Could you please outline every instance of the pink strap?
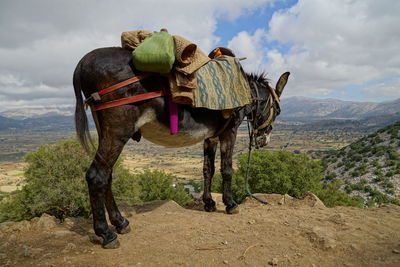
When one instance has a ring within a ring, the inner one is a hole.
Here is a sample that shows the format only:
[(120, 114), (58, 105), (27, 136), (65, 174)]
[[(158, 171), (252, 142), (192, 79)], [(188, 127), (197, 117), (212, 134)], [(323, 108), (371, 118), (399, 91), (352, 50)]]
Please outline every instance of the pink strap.
[(170, 122), (170, 133), (173, 135), (178, 133), (178, 106), (172, 99), (172, 94), (169, 94), (168, 98), (169, 100), (169, 104)]

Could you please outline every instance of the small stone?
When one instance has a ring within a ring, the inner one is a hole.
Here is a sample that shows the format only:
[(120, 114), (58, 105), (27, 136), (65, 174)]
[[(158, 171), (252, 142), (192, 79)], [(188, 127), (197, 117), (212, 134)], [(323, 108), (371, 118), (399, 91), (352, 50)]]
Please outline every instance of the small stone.
[(9, 237), (9, 241), (12, 241), (10, 242), (17, 240), (17, 238), (15, 234), (11, 234)]
[(53, 235), (56, 237), (64, 237), (70, 235), (74, 234), (73, 233), (73, 232), (66, 230), (58, 230), (60, 231), (56, 231), (52, 232), (52, 236)]
[(63, 225), (67, 226), (68, 227), (73, 227), (74, 223), (74, 222), (71, 218), (67, 218), (63, 221)]
[(282, 205), (285, 204), (286, 200), (285, 202), (285, 196), (281, 196), (283, 197), (278, 201), (278, 205)]
[(224, 260), (223, 263), (227, 265), (229, 264), (228, 260)]
[(255, 220), (251, 220), (247, 222), (248, 224), (252, 225), (256, 223), (256, 221)]
[(352, 243), (351, 245), (350, 243), (350, 247), (353, 249), (357, 250), (359, 248), (357, 244)]
[(72, 250), (76, 249), (76, 245), (73, 243), (68, 243), (64, 249), (62, 251), (63, 253), (67, 253), (71, 251)]
[(225, 240), (221, 242), (221, 244), (226, 245), (228, 245), (228, 241), (226, 240)]
[(47, 230), (53, 228), (57, 226), (57, 219), (54, 217), (47, 214), (43, 214), (37, 221), (35, 224), (37, 228), (39, 228), (42, 230)]
[(273, 258), (267, 263), (270, 265), (274, 266), (278, 265), (278, 259), (277, 258)]
[(22, 246), (23, 250), (23, 256), (26, 257), (30, 256), (31, 254), (30, 250), (29, 249), (26, 245), (24, 245)]
[(396, 254), (400, 254), (400, 250), (394, 249), (391, 251)]

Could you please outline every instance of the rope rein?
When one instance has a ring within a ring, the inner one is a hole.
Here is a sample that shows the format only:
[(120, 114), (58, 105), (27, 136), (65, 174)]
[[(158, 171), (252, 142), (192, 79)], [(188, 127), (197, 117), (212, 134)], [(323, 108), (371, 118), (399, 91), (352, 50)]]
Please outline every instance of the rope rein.
[(249, 143), (248, 150), (247, 165), (245, 179), (245, 187), (247, 195), (255, 199), (263, 204), (269, 204), (269, 202), (258, 197), (252, 194), (250, 190), (248, 180), (249, 180), (249, 176), (251, 161), (251, 152), (253, 144), (253, 141), (254, 131), (250, 130), (250, 124), (248, 119), (247, 121), (247, 125), (249, 137)]

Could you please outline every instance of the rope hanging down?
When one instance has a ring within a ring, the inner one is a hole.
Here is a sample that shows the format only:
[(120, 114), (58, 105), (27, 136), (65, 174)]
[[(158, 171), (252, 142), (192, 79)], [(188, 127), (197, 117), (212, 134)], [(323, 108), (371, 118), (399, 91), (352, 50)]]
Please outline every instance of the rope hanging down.
[(248, 152), (247, 165), (245, 179), (245, 186), (248, 197), (249, 196), (264, 204), (269, 204), (269, 202), (258, 197), (252, 194), (250, 190), (248, 181), (249, 177), (250, 167), (251, 157), (251, 153), (253, 142), (253, 138), (254, 134), (252, 130), (250, 130), (250, 127), (249, 120), (247, 120), (247, 124), (249, 136), (249, 143)]

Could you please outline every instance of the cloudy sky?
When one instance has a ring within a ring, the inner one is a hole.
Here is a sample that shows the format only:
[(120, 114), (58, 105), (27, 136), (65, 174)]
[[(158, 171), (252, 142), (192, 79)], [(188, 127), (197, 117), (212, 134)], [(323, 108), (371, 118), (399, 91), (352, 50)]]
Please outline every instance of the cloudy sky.
[(95, 48), (109, 46), (120, 46), (120, 32), (138, 29), (158, 30), (166, 27), (170, 33), (180, 35), (198, 44), (201, 49), (207, 53), (216, 46), (226, 46), (234, 50), (237, 55), (249, 58), (243, 64), (246, 71), (266, 71), (273, 82), (282, 73), (289, 70), (292, 74), (283, 97), (302, 96), (359, 101), (388, 101), (400, 98), (400, 1), (396, 0), (245, 0), (122, 0), (116, 1), (94, 0), (37, 0), (33, 1), (17, 0), (0, 0), (0, 110), (23, 107), (54, 106), (74, 105), (72, 74), (80, 58)]

